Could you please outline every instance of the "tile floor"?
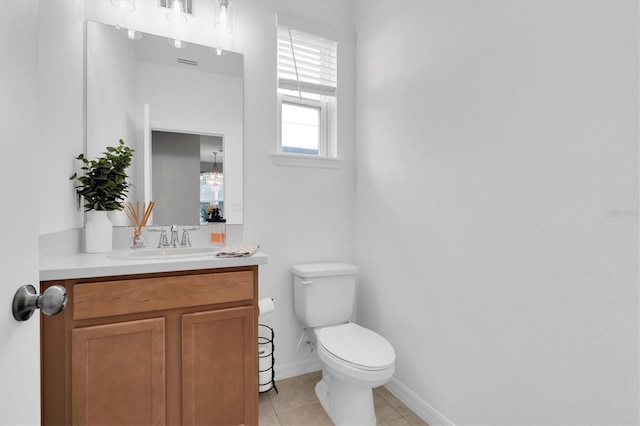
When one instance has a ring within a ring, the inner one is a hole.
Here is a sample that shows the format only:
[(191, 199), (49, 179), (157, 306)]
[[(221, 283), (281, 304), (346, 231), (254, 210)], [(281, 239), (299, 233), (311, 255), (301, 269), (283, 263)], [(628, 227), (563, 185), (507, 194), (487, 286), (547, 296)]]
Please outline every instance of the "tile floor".
[[(309, 426), (313, 425), (332, 426), (332, 422), (321, 406), (315, 394), (315, 385), (321, 378), (322, 372), (316, 372), (277, 381), (278, 394), (273, 389), (266, 393), (260, 394), (259, 405), (259, 426), (288, 426)], [(378, 425), (399, 426), (419, 425), (426, 426), (427, 424), (395, 397), (384, 387), (374, 388), (374, 403)]]

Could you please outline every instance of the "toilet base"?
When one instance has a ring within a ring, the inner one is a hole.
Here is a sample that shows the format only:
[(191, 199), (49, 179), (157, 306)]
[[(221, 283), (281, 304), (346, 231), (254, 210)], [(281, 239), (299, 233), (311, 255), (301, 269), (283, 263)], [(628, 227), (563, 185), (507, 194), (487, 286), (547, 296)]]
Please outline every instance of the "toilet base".
[(365, 386), (352, 384), (337, 380), (328, 373), (326, 369), (323, 369), (323, 379), (316, 384), (315, 391), (318, 398), (323, 408), (336, 426), (351, 425), (364, 425), (373, 426), (377, 423), (374, 408), (372, 388)]

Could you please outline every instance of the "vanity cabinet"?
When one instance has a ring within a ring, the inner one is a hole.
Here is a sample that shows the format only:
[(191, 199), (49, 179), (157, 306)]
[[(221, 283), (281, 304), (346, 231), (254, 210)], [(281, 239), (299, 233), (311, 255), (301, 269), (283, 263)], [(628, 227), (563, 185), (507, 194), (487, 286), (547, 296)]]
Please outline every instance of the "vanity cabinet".
[(135, 424), (140, 425), (182, 424), (187, 425), (252, 425), (258, 423), (257, 306), (257, 266), (244, 267), (41, 282), (41, 291), (52, 285), (62, 285), (67, 289), (68, 301), (66, 310), (58, 316), (41, 316), (42, 374), (42, 424), (47, 425)]
[[(98, 424), (137, 424), (160, 425), (165, 424), (165, 327), (164, 318), (153, 318), (119, 323), (77, 328), (71, 331), (71, 356), (73, 361), (71, 368), (71, 384), (72, 424), (77, 425)], [(48, 419), (44, 418), (42, 424), (49, 424)]]

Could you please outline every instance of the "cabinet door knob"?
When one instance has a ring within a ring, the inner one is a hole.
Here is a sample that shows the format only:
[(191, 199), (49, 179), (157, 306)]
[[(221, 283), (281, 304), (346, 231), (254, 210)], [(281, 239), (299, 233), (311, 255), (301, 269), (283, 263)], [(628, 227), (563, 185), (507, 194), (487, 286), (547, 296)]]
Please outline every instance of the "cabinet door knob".
[(59, 285), (52, 286), (45, 290), (42, 295), (38, 295), (34, 286), (30, 285), (23, 285), (15, 293), (12, 306), (13, 314), (14, 318), (18, 321), (24, 321), (28, 320), (36, 309), (41, 309), (44, 314), (49, 315), (55, 315), (61, 312), (65, 309), (67, 302), (67, 293), (65, 288)]

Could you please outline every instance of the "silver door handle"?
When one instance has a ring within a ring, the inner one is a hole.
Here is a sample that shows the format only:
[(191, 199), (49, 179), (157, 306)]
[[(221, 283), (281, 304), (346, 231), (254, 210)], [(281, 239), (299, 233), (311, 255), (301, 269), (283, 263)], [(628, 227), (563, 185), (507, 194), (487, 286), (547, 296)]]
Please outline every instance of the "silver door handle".
[(12, 306), (13, 314), (14, 318), (18, 321), (24, 321), (28, 320), (36, 309), (41, 309), (44, 314), (49, 315), (55, 315), (61, 312), (65, 309), (67, 302), (67, 293), (65, 288), (59, 285), (55, 285), (48, 288), (44, 291), (42, 295), (38, 295), (34, 286), (30, 285), (23, 285), (15, 293)]

